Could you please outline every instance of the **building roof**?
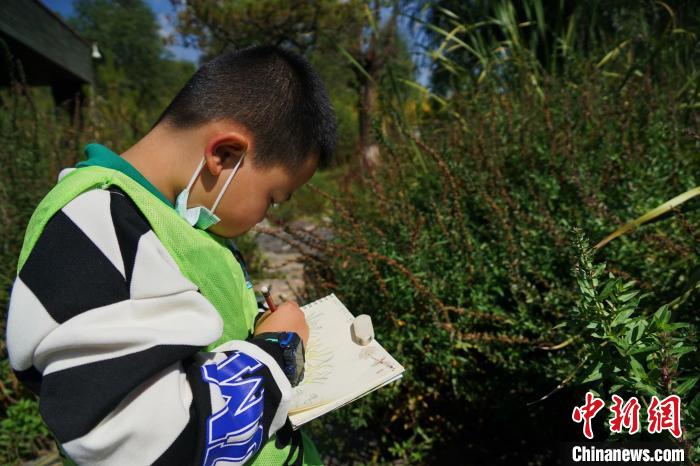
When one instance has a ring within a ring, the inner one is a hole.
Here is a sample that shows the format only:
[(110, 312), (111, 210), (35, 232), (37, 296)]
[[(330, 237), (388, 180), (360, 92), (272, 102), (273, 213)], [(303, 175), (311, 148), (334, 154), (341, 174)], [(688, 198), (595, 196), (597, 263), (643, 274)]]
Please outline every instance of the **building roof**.
[(0, 5), (0, 37), (7, 43), (13, 56), (21, 61), (28, 85), (53, 85), (57, 82), (74, 82), (92, 83), (93, 77), (91, 44), (71, 28), (55, 13), (50, 10), (38, 0), (1, 0)]

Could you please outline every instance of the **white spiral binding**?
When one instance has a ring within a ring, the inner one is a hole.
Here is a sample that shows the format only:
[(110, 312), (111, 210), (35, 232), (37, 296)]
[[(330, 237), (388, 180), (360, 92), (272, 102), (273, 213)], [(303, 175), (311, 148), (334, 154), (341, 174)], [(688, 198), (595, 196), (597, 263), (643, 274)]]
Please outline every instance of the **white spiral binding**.
[(322, 304), (328, 301), (333, 301), (337, 303), (339, 301), (333, 292), (331, 294), (324, 297), (302, 306), (304, 308), (309, 308), (314, 307), (317, 305)]

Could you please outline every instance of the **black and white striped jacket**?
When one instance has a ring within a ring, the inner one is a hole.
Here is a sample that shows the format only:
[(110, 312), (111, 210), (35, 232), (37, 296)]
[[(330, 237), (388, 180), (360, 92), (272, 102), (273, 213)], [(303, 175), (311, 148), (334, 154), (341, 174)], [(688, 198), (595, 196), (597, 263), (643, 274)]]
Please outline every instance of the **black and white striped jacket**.
[(183, 274), (131, 199), (116, 185), (106, 189), (94, 189), (77, 196), (51, 218), (13, 284), (8, 313), (7, 342), (10, 363), (18, 377), (40, 396), (40, 414), (69, 456), (78, 464), (102, 465), (191, 464), (243, 464), (286, 422), (292, 389), (281, 368), (281, 350), (266, 342), (253, 339), (228, 342), (209, 354), (201, 350), (221, 337), (223, 323), (216, 309)]

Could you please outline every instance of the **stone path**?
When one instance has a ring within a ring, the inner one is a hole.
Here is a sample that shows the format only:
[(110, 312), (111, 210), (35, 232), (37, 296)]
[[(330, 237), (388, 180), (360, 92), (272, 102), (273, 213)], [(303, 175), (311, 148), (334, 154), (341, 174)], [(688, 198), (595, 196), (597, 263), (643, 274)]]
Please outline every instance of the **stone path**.
[[(266, 285), (270, 287), (271, 293), (275, 302), (282, 302), (288, 300), (294, 300), (301, 304), (300, 295), (303, 295), (304, 285), (304, 270), (300, 259), (301, 255), (296, 249), (281, 239), (264, 233), (257, 233), (256, 242), (266, 264), (262, 272), (265, 278), (256, 280), (255, 290), (259, 291), (262, 286)], [(315, 232), (325, 239), (331, 236), (330, 229), (319, 225), (313, 221), (303, 218), (290, 223), (291, 228)], [(266, 219), (258, 225), (273, 230), (283, 237), (290, 237), (279, 228), (273, 225)]]
[[(299, 300), (298, 296), (303, 292), (304, 283), (303, 274), (303, 266), (299, 261), (299, 253), (291, 246), (279, 238), (263, 233), (258, 233), (256, 237), (256, 243), (264, 260), (263, 274), (265, 278), (256, 280), (254, 289), (259, 293), (261, 286), (267, 285), (275, 302), (280, 303), (287, 300)], [(285, 236), (281, 229), (273, 226), (265, 219), (260, 226), (274, 230)]]

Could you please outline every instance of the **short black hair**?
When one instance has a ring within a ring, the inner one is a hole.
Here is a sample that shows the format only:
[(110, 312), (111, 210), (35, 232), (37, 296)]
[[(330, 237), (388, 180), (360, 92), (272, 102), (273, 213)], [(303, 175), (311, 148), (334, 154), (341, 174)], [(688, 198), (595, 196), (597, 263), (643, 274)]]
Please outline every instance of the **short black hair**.
[(244, 125), (252, 132), (256, 139), (255, 163), (264, 168), (280, 165), (292, 173), (302, 166), (311, 153), (319, 156), (318, 166), (328, 166), (335, 149), (336, 139), (336, 123), (334, 111), (322, 80), (306, 59), (291, 51), (275, 46), (255, 46), (221, 54), (200, 67), (179, 92), (158, 119), (154, 126), (162, 121), (176, 128), (193, 128), (211, 121), (229, 119)]

